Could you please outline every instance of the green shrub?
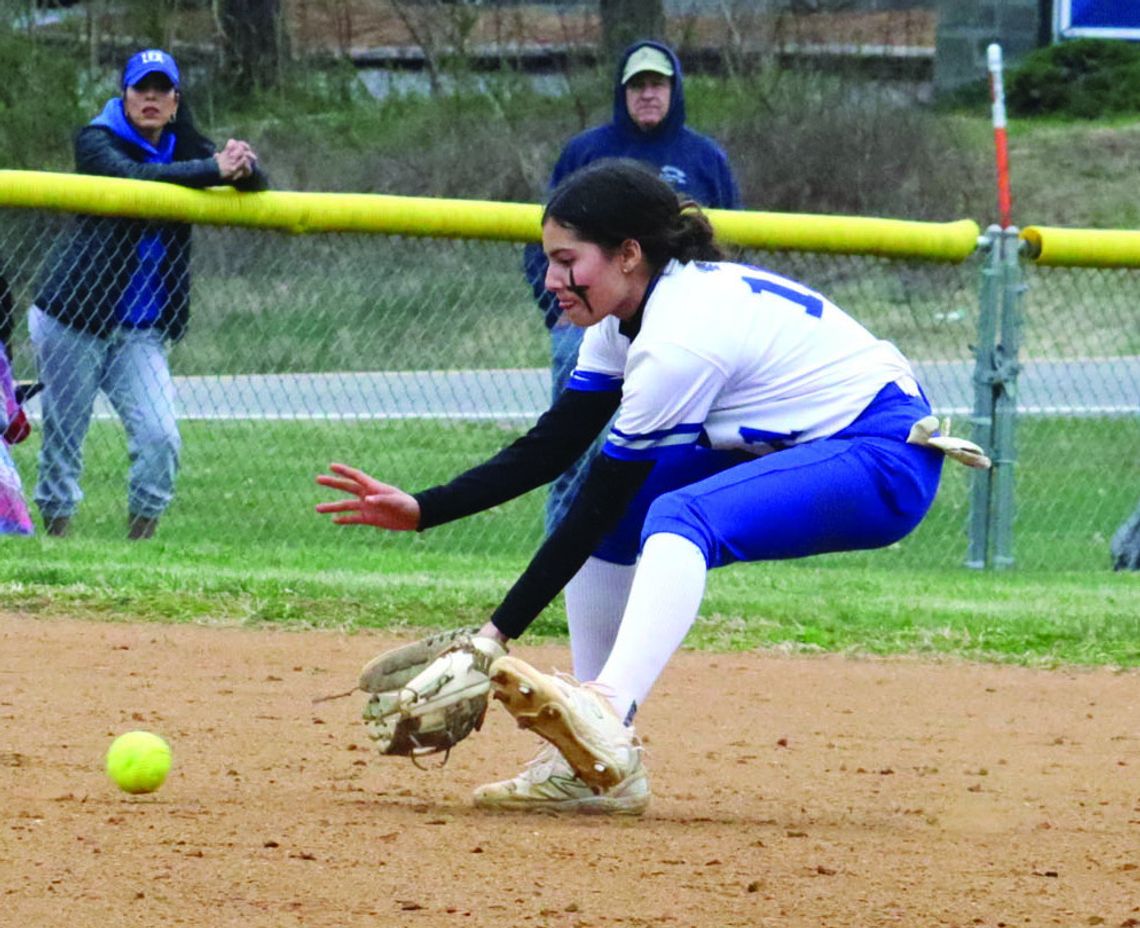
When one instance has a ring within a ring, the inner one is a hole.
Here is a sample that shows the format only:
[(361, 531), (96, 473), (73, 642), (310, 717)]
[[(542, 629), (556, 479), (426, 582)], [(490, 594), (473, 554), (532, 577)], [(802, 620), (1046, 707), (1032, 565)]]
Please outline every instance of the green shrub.
[(1011, 72), (1007, 84), (1007, 104), (1011, 113), (1018, 116), (1061, 114), (1076, 118), (1094, 119), (1110, 114), (1140, 111), (1140, 46), (1120, 40), (1080, 39), (1061, 43), (1034, 51), (1021, 60)]
[(689, 120), (722, 142), (730, 156), (747, 205), (751, 209), (854, 215), (878, 215), (942, 221), (967, 214), (971, 203), (976, 202), (989, 177), (986, 160), (971, 149), (956, 120), (943, 118), (918, 102), (904, 89), (858, 78), (774, 68), (758, 76), (727, 82), (697, 76), (686, 82)]
[(0, 22), (0, 89), (0, 168), (57, 170), (70, 168), (73, 133), (82, 121), (80, 104), (79, 71), (76, 57), (58, 48), (41, 45), (13, 32), (6, 23)]

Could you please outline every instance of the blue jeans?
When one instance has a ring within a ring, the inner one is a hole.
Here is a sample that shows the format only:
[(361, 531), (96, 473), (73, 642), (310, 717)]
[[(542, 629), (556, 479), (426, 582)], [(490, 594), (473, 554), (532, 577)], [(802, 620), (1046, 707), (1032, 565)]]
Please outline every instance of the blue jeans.
[[(546, 508), (545, 526), (548, 535), (555, 529), (565, 515), (584, 481), (589, 462), (604, 442), (605, 435), (603, 433), (580, 459), (572, 465), (550, 484)], [(559, 324), (550, 329), (552, 355), (552, 403), (562, 393), (575, 367), (585, 330), (575, 325)]]
[(33, 305), (29, 315), (29, 332), (44, 389), (42, 397), (43, 423), (38, 478), (33, 496), (44, 520), (72, 515), (83, 497), (79, 482), (83, 467), (82, 447), (92, 419), (95, 399), (101, 389), (124, 424), (127, 435), (129, 464), (128, 505), (130, 515), (156, 519), (172, 501), (181, 445), (174, 409), (174, 387), (161, 334), (151, 329), (118, 328), (105, 339), (65, 326)]

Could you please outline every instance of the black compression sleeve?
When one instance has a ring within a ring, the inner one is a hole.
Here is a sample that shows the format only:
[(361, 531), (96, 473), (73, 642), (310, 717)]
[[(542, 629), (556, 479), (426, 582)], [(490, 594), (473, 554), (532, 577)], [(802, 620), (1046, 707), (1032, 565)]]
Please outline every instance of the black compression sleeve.
[(419, 531), (488, 509), (553, 480), (562, 473), (582, 455), (608, 422), (620, 403), (620, 391), (594, 391), (566, 390), (528, 432), (487, 461), (458, 476), (448, 483), (413, 494), (421, 509)]
[(491, 617), (492, 623), (508, 637), (517, 639), (582, 566), (601, 540), (617, 523), (653, 468), (653, 461), (620, 461), (599, 453), (595, 458), (582, 489), (561, 523), (540, 548), (524, 572)]

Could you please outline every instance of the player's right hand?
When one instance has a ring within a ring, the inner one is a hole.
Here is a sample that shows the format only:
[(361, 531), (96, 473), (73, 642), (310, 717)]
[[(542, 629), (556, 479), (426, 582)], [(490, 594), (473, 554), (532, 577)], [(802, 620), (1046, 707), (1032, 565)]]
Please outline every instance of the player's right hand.
[(398, 531), (417, 530), (420, 520), (420, 507), (414, 497), (398, 488), (378, 481), (362, 471), (344, 464), (332, 463), (328, 466), (331, 473), (318, 475), (315, 480), (318, 484), (350, 494), (353, 498), (316, 504), (317, 513), (339, 513), (333, 520), (335, 524), (360, 524)]

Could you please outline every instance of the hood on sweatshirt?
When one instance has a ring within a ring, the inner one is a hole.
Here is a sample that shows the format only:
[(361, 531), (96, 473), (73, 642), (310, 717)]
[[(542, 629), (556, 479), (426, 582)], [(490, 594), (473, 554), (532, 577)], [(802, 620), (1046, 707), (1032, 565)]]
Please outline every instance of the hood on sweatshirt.
[[(623, 133), (635, 138), (670, 139), (678, 134), (685, 124), (685, 109), (681, 63), (675, 52), (665, 44), (649, 40), (640, 40), (630, 45), (621, 56), (615, 74), (613, 113), (613, 124)], [(635, 52), (644, 47), (653, 48), (663, 53), (671, 61), (673, 69), (670, 107), (664, 119), (649, 131), (644, 131), (637, 126), (629, 115), (625, 95), (625, 87), (622, 80), (628, 60)]]

